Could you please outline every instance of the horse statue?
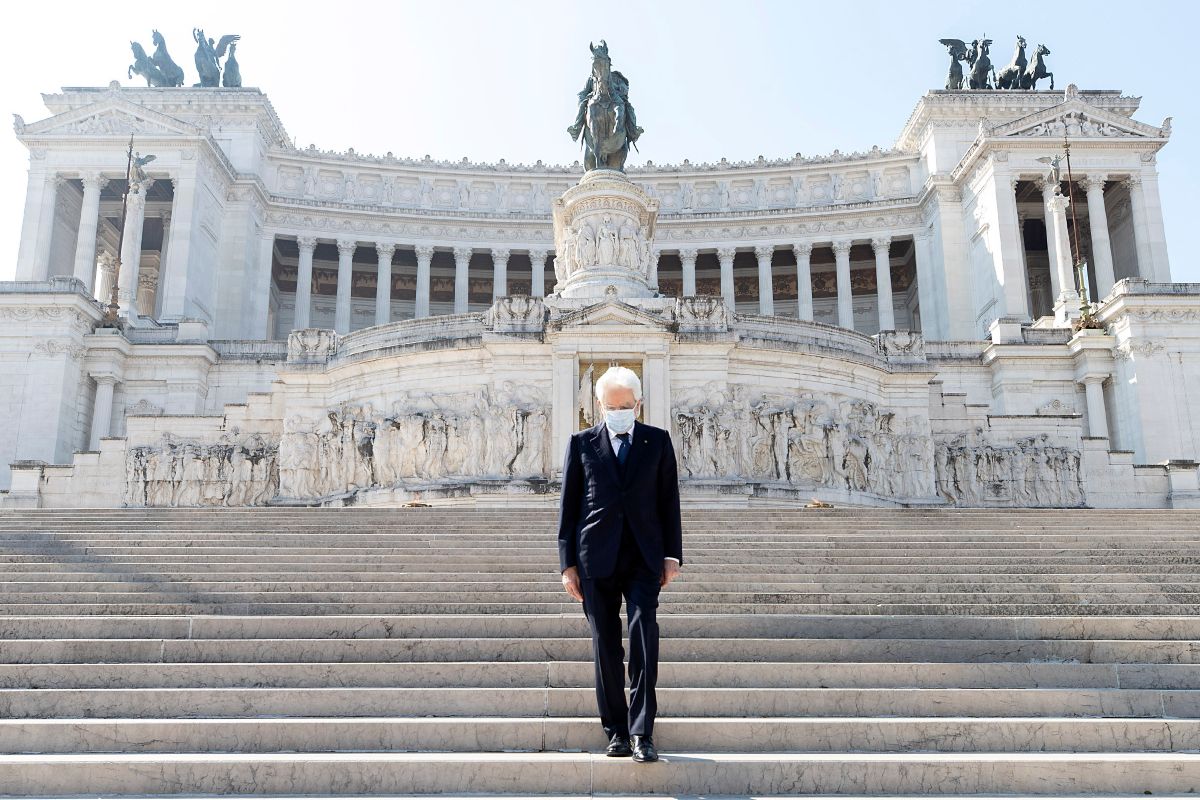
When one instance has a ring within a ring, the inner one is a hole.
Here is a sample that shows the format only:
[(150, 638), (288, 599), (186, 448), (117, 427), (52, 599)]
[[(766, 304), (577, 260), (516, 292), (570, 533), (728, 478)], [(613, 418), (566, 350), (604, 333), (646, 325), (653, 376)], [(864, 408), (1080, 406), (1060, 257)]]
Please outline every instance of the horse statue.
[(606, 168), (623, 171), (630, 144), (635, 144), (644, 129), (637, 126), (633, 106), (628, 100), (629, 81), (618, 71), (612, 70), (606, 42), (602, 40), (599, 46), (589, 43), (593, 59), (592, 72), (584, 89), (578, 94), (579, 106), (576, 121), (566, 130), (574, 141), (582, 135), (586, 169)]
[(131, 47), (134, 57), (134, 63), (128, 67), (128, 77), (132, 78), (132, 74), (138, 74), (145, 78), (149, 87), (161, 87), (170, 85), (167, 79), (146, 53), (143, 47), (138, 42), (130, 41)]
[(1036, 90), (1037, 81), (1044, 78), (1050, 78), (1050, 89), (1054, 90), (1054, 78), (1052, 72), (1047, 71), (1044, 56), (1049, 55), (1051, 51), (1043, 44), (1038, 44), (1033, 59), (1029, 63), (1027, 68), (1021, 76), (1019, 88), (1027, 90)]
[(964, 79), (961, 61), (966, 61), (968, 57), (968, 49), (966, 43), (957, 39), (939, 39), (940, 43), (947, 47), (951, 60), (946, 82), (945, 89), (952, 91), (963, 89)]
[(232, 43), (229, 47), (228, 55), (225, 61), (222, 77), (222, 86), (229, 88), (235, 88), (243, 86), (240, 73), (240, 67), (235, 57), (236, 43)]
[(206, 38), (204, 29), (194, 28), (193, 33), (194, 40), (198, 43), (195, 55), (195, 64), (201, 81), (194, 86), (205, 87), (220, 87), (221, 70), (220, 65), (220, 58), (224, 57), (228, 46), (239, 39), (240, 35), (224, 35), (216, 44), (212, 38)]
[(1017, 35), (1016, 46), (1012, 62), (998, 73), (996, 83), (996, 89), (1019, 89), (1022, 77), (1028, 64), (1025, 53), (1026, 41), (1023, 36)]
[(156, 49), (151, 59), (155, 65), (160, 71), (166, 81), (165, 86), (179, 87), (183, 85), (184, 75), (183, 69), (173, 61), (167, 50), (165, 39), (158, 30), (153, 30), (152, 39)]
[(988, 53), (992, 40), (984, 38), (972, 41), (973, 52), (969, 54), (968, 60), (971, 66), (968, 82), (968, 89), (992, 89), (991, 81), (992, 65)]

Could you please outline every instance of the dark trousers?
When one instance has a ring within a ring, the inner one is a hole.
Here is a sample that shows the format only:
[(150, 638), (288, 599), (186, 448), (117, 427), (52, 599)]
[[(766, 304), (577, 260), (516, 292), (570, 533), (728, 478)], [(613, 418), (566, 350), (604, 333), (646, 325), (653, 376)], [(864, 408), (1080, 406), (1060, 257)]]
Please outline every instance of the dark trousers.
[[(611, 738), (614, 734), (651, 736), (656, 709), (655, 685), (657, 677), (659, 630), (656, 617), (660, 587), (661, 568), (654, 572), (648, 567), (626, 522), (615, 571), (611, 576), (595, 579), (581, 578), (584, 612), (591, 626), (597, 703), (601, 721), (606, 737)], [(630, 646), (628, 672), (630, 683), (630, 695), (628, 708), (625, 697), (624, 655), (620, 614), (622, 596), (626, 601)]]

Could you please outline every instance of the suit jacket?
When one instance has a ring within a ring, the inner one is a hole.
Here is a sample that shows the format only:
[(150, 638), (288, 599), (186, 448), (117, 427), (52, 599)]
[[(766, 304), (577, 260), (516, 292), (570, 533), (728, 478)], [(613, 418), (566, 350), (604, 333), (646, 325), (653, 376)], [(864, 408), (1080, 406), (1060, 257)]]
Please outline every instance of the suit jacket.
[(676, 457), (668, 430), (635, 421), (623, 476), (603, 420), (594, 426), (571, 435), (564, 459), (558, 539), (561, 571), (576, 565), (582, 578), (604, 578), (615, 572), (624, 524), (627, 519), (646, 564), (655, 572), (661, 572), (664, 558), (670, 556), (682, 560), (682, 538)]

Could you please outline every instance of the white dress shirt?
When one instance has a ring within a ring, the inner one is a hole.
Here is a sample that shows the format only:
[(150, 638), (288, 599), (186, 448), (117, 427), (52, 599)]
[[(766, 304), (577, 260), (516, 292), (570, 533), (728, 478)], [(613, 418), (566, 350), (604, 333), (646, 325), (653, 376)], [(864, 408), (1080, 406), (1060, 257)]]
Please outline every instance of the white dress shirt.
[[(610, 441), (614, 455), (620, 450), (622, 443), (618, 436), (619, 434), (609, 427), (606, 422), (605, 426), (610, 438)], [(626, 432), (629, 434), (629, 441), (626, 447), (632, 447), (633, 441), (633, 428)], [(680, 559), (666, 555), (665, 558), (674, 561), (679, 565)]]

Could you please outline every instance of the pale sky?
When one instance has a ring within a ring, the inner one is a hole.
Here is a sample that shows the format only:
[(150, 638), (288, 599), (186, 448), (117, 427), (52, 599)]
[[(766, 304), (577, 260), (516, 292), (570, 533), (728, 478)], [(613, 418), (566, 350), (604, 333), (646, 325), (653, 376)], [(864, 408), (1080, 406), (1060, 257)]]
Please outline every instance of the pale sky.
[[(1198, 6), (1190, 0), (1010, 2), (771, 2), (760, 0), (635, 3), (466, 1), (388, 2), (138, 2), (92, 2), (20, 3), (20, 11), (6, 10), (6, 74), (0, 86), (0, 107), (32, 122), (48, 116), (39, 94), (68, 86), (144, 85), (142, 78), (127, 78), (131, 39), (152, 50), (151, 29), (160, 29), (189, 86), (196, 81), (191, 28), (203, 26), (211, 37), (240, 33), (238, 53), (244, 84), (266, 92), (296, 145), (369, 153), (485, 161), (571, 163), (580, 155), (564, 130), (574, 117), (574, 98), (589, 73), (588, 40), (607, 39), (614, 66), (630, 78), (632, 99), (645, 132), (630, 163), (755, 159), (890, 147), (923, 92), (943, 86), (948, 58), (937, 39), (991, 37), (997, 70), (1008, 62), (1016, 35), (1048, 45), (1057, 88), (1115, 89), (1144, 98), (1136, 118), (1155, 125), (1173, 116), (1173, 139), (1160, 154), (1158, 167), (1173, 280), (1200, 281), (1200, 261), (1189, 252), (1190, 230), (1199, 213), (1200, 141), (1193, 63)], [(0, 280), (14, 276), (29, 154), (10, 132), (0, 142)]]

